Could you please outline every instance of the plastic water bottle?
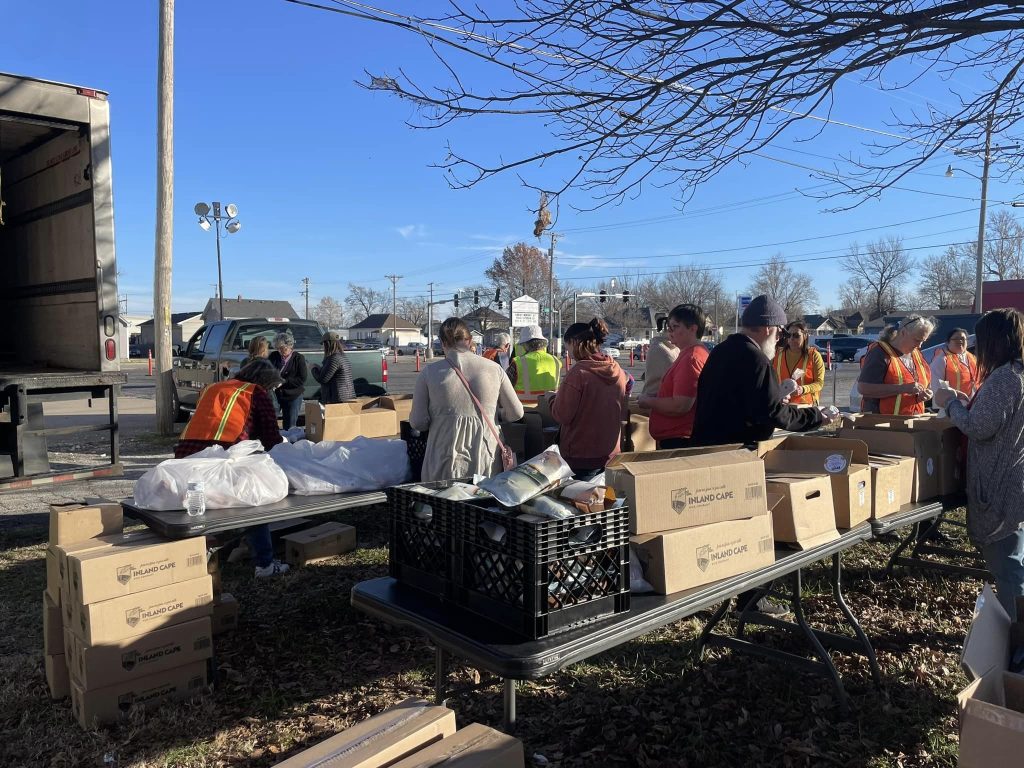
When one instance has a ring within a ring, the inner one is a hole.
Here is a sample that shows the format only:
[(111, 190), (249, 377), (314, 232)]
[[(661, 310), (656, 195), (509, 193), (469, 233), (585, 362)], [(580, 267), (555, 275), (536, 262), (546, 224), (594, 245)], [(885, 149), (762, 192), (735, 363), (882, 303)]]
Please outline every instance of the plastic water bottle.
[(204, 514), (206, 509), (205, 488), (204, 482), (198, 473), (193, 473), (188, 482), (185, 497), (185, 508), (189, 516), (200, 516)]

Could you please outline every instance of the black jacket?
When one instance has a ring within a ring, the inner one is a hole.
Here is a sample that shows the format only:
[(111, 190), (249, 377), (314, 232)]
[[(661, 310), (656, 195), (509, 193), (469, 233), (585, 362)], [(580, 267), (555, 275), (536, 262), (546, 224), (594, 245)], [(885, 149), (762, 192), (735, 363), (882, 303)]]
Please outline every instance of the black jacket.
[(350, 361), (342, 351), (325, 357), (322, 364), (318, 366), (314, 365), (312, 369), (312, 375), (321, 385), (320, 403), (331, 404), (355, 399), (355, 394)]
[(287, 370), (282, 370), (282, 355), (276, 350), (269, 354), (268, 359), (281, 372), (284, 383), (275, 391), (279, 401), (290, 401), (302, 398), (308, 373), (306, 360), (301, 353), (293, 350)]
[(696, 446), (754, 442), (769, 439), (776, 428), (799, 432), (819, 427), (823, 420), (817, 408), (801, 408), (783, 403), (780, 385), (768, 359), (750, 338), (742, 334), (733, 334), (711, 351), (699, 378), (695, 419), (691, 443)]

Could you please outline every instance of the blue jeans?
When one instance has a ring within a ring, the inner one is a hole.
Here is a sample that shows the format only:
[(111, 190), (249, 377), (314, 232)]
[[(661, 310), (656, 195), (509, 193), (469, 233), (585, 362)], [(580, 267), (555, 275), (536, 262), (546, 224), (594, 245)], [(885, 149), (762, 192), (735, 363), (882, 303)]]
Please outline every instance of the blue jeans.
[(995, 581), (997, 597), (1012, 621), (1017, 621), (1016, 598), (1024, 595), (1024, 531), (1018, 530), (1009, 536), (982, 547), (982, 553), (987, 566)]
[(285, 431), (297, 425), (298, 418), (303, 406), (303, 399), (300, 397), (292, 400), (283, 400), (278, 397), (278, 402), (281, 408), (282, 414), (282, 426)]
[(246, 535), (253, 554), (253, 558), (256, 566), (261, 567), (267, 567), (273, 560), (273, 549), (270, 528), (268, 524), (261, 524), (250, 528), (246, 531)]

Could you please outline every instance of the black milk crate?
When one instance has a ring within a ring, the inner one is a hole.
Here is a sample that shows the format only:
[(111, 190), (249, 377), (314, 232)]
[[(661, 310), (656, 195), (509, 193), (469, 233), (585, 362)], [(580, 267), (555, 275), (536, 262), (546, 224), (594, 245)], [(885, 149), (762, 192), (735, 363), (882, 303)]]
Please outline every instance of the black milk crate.
[[(456, 551), (453, 599), (459, 606), (530, 639), (540, 638), (603, 617), (629, 610), (629, 515), (627, 507), (576, 515), (573, 519), (535, 522), (516, 519), (520, 512), (514, 509), (505, 514), (483, 508), (480, 501), (458, 503), (455, 534)], [(505, 528), (505, 536), (497, 542), (487, 534), (488, 525)]]
[(400, 437), (406, 444), (410, 464), (411, 480), (416, 482), (420, 480), (428, 436), (427, 432), (413, 429), (408, 421), (400, 421)]
[[(442, 598), (450, 597), (454, 565), (454, 520), (461, 503), (414, 491), (412, 484), (387, 488), (389, 527), (389, 574), (399, 582)], [(455, 480), (415, 484), (432, 489), (442, 489), (450, 486)]]

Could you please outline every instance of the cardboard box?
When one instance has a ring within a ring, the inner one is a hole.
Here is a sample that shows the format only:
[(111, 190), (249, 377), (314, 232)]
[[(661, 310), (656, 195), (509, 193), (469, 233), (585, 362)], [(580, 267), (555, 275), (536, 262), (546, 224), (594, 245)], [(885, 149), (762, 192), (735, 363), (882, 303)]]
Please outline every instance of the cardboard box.
[(231, 593), (222, 593), (214, 599), (212, 620), (214, 636), (234, 631), (238, 626), (239, 604)]
[[(836, 526), (841, 529), (852, 528), (870, 519), (872, 506), (872, 489), (868, 450), (864, 441), (801, 435), (785, 437), (759, 444), (758, 451), (766, 459), (766, 473), (790, 471), (815, 474), (826, 474), (831, 478)], [(800, 464), (790, 464), (786, 468), (776, 462), (800, 461)], [(776, 454), (776, 458), (769, 461), (767, 455)]]
[(337, 522), (329, 522), (305, 530), (285, 535), (283, 539), (285, 543), (285, 561), (294, 566), (302, 566), (310, 562), (331, 557), (354, 550), (356, 546), (356, 531), (354, 527)]
[(94, 645), (114, 642), (170, 625), (210, 616), (213, 608), (212, 579), (205, 573), (202, 577), (108, 600), (76, 607), (73, 622), (69, 625), (80, 640), (89, 645)]
[(60, 605), (52, 600), (48, 592), (43, 591), (43, 621), (44, 655), (64, 654), (63, 625), (63, 619)]
[(399, 421), (395, 410), (381, 406), (381, 398), (360, 398), (354, 401), (322, 406), (317, 402), (305, 402), (306, 438), (314, 442), (325, 441), (348, 441), (360, 436), (367, 437), (389, 437), (397, 435), (399, 430)]
[(763, 514), (748, 519), (728, 521), (658, 533), (631, 537), (631, 541), (644, 568), (646, 580), (661, 594), (670, 594), (748, 572), (772, 564), (775, 559), (771, 514)]
[(82, 605), (103, 601), (201, 577), (207, 574), (207, 553), (205, 536), (164, 542), (107, 547), (68, 555), (72, 598)]
[(1010, 619), (996, 598), (990, 585), (985, 585), (978, 601), (975, 616), (965, 641), (961, 664), (971, 681), (957, 696), (960, 722), (959, 767), (964, 768), (989, 768), (1019, 765), (1024, 754), (1024, 676), (1008, 673)]
[(70, 631), (66, 657), (71, 678), (78, 686), (87, 691), (125, 682), (208, 659), (213, 654), (213, 632), (210, 618), (202, 618), (102, 645), (91, 645), (78, 641)]
[(65, 657), (63, 653), (45, 655), (44, 660), (45, 675), (52, 700), (58, 700), (68, 697), (71, 692), (71, 685), (67, 666), (65, 662)]
[(899, 511), (902, 506), (911, 503), (916, 463), (913, 458), (898, 456), (870, 455), (869, 460), (872, 476), (872, 519), (878, 519)]
[(384, 396), (380, 398), (380, 406), (387, 409), (395, 411), (397, 422), (405, 421), (409, 420), (411, 413), (413, 401), (413, 395), (407, 394), (405, 395), (394, 395)]
[(61, 599), (60, 595), (61, 589), (61, 581), (57, 549), (53, 546), (48, 546), (45, 552), (46, 576), (46, 592), (54, 603), (59, 605)]
[(70, 544), (106, 535), (121, 534), (123, 526), (123, 513), (120, 503), (103, 503), (91, 504), (71, 503), (50, 506), (49, 531), (49, 543), (55, 545)]
[(963, 455), (963, 436), (950, 419), (928, 414), (910, 417), (886, 416), (874, 414), (864, 414), (853, 421), (854, 428), (877, 428), (916, 432), (924, 431), (936, 433), (940, 442), (940, 456), (938, 473), (939, 495), (951, 495), (964, 490), (966, 481), (965, 473), (966, 459)]
[(203, 695), (208, 692), (207, 662), (201, 661), (97, 689), (85, 690), (75, 682), (71, 683), (72, 710), (77, 720), (83, 728), (89, 729), (99, 724), (115, 722), (137, 705), (150, 709), (170, 701)]
[(637, 534), (664, 531), (767, 514), (763, 461), (753, 453), (745, 450), (699, 453), (685, 451), (671, 452), (672, 458), (665, 458), (665, 452), (646, 454), (623, 454), (611, 460), (606, 468), (606, 483), (614, 488), (617, 496), (626, 498), (630, 509), (630, 533)]
[(518, 739), (478, 723), (472, 723), (454, 734), (427, 746), (398, 762), (391, 764), (391, 768), (434, 768), (439, 765), (445, 768), (524, 768), (523, 745)]
[(809, 549), (840, 537), (836, 525), (831, 478), (826, 475), (813, 476), (801, 475), (769, 475), (766, 480), (768, 494), (780, 496), (780, 502), (773, 507), (772, 519), (775, 541), (798, 545), (802, 549)]
[(71, 544), (54, 546), (57, 556), (59, 576), (61, 583), (61, 598), (60, 602), (64, 616), (65, 625), (71, 622), (75, 601), (71, 583), (70, 570), (68, 559), (70, 555), (117, 546), (134, 546), (140, 543), (160, 541), (157, 537), (148, 530), (100, 537)]
[(838, 435), (842, 438), (861, 440), (866, 443), (870, 454), (891, 454), (914, 457), (916, 461), (911, 497), (911, 502), (926, 501), (938, 496), (940, 487), (939, 476), (942, 448), (939, 433), (923, 431), (914, 432), (895, 430), (879, 423), (861, 427), (843, 427)]
[(657, 451), (657, 441), (650, 435), (649, 422), (649, 416), (638, 414), (631, 414), (628, 423), (624, 425), (622, 451), (637, 452), (638, 453)]
[(277, 764), (276, 768), (369, 768), (385, 768), (433, 743), (455, 734), (456, 724), (454, 712), (443, 706), (433, 706), (421, 699), (410, 698), (370, 718), (365, 720), (326, 740)]

